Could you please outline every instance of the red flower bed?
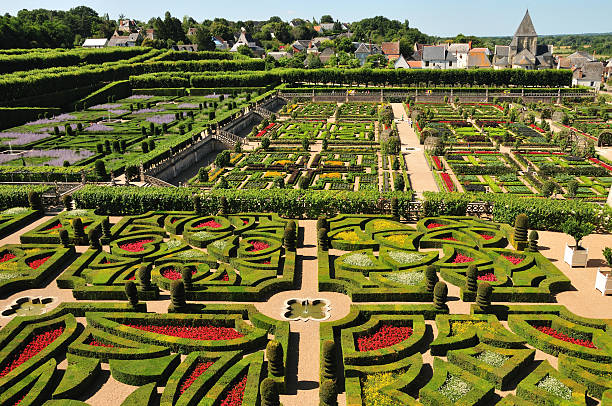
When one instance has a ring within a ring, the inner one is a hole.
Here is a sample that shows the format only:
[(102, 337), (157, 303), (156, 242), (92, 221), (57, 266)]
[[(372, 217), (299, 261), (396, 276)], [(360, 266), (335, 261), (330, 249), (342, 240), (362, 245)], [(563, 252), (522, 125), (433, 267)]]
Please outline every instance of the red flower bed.
[(0, 378), (4, 377), (13, 370), (36, 355), (43, 350), (60, 336), (64, 332), (64, 327), (57, 327), (59, 328), (40, 333), (31, 338), (21, 352), (11, 357), (5, 365), (0, 371)]
[(135, 274), (133, 274), (126, 279), (128, 280), (135, 280)]
[(212, 228), (219, 228), (223, 226), (219, 223), (213, 220), (209, 220), (209, 221), (201, 223), (198, 224), (193, 227), (196, 228), (209, 227)]
[(91, 337), (93, 338), (89, 338), (85, 344), (93, 346), (103, 347), (110, 348), (114, 348), (114, 346), (115, 345), (102, 343), (98, 341), (95, 338)]
[(552, 328), (544, 326), (532, 326), (539, 331), (550, 336), (561, 340), (567, 342), (581, 346), (589, 348), (596, 348), (592, 342), (588, 340), (578, 339), (569, 336)]
[(244, 225), (246, 225), (250, 222), (247, 220), (243, 220), (245, 219), (242, 220)]
[(480, 234), (481, 237), (486, 240), (490, 240), (491, 239), (495, 237), (493, 235), (485, 234)]
[(459, 241), (456, 238), (452, 237), (443, 237), (442, 240), (451, 241)]
[(451, 192), (455, 190), (455, 186), (449, 174), (447, 173), (441, 173), (440, 175), (448, 191)]
[(163, 326), (149, 325), (126, 324), (127, 326), (141, 330), (169, 336), (191, 339), (198, 340), (213, 340), (217, 341), (222, 340), (229, 340), (243, 337), (244, 335), (233, 328), (212, 326), (179, 326), (167, 325)]
[(59, 224), (56, 224), (45, 229), (42, 231), (51, 231), (49, 230), (59, 229), (63, 227), (61, 223), (57, 223)]
[(139, 240), (134, 242), (126, 243), (119, 245), (119, 248), (126, 251), (131, 252), (140, 252), (144, 251), (144, 249), (143, 245), (155, 241), (152, 239), (149, 239), (145, 240)]
[(477, 279), (483, 281), (497, 281), (497, 279), (494, 273), (488, 273), (484, 274), (478, 275)]
[(244, 394), (246, 387), (247, 379), (247, 375), (245, 375), (227, 394), (226, 396), (220, 404), (220, 406), (241, 406), (242, 404)]
[(537, 126), (534, 124), (530, 124), (529, 126), (534, 129), (540, 132), (541, 133), (545, 133), (545, 131), (541, 128)]
[(367, 336), (359, 337), (357, 340), (357, 346), (359, 351), (369, 351), (389, 347), (405, 340), (411, 336), (413, 332), (412, 328), (403, 326), (395, 326), (384, 324), (375, 332)]
[(264, 242), (260, 241), (252, 241), (248, 242), (252, 245), (252, 247), (247, 249), (247, 251), (252, 252), (256, 252), (261, 251), (270, 247), (270, 245)]
[(454, 259), (453, 262), (454, 263), (462, 263), (473, 262), (474, 260), (474, 258), (467, 256), (463, 254), (457, 254)]
[(225, 271), (221, 272), (223, 273), (216, 279), (223, 281), (229, 281), (229, 276), (227, 272)]
[(46, 256), (48, 257), (45, 257), (37, 259), (27, 262), (27, 264), (30, 268), (35, 269), (37, 269), (49, 259), (52, 257), (50, 256)]
[(11, 260), (15, 258), (17, 256), (11, 252), (7, 252), (1, 257), (0, 258), (0, 263), (6, 262)]
[(182, 381), (180, 385), (180, 394), (183, 394), (193, 383), (198, 377), (215, 363), (211, 361), (206, 362), (199, 362), (187, 378)]
[(609, 165), (595, 158), (589, 158), (589, 160), (593, 162), (610, 171), (612, 171), (612, 166)]
[(523, 258), (511, 256), (506, 255), (502, 255), (502, 256), (514, 265), (516, 265), (523, 261)]
[(441, 170), (443, 169), (442, 164), (438, 156), (432, 156), (432, 160), (433, 160), (437, 168), (437, 170)]
[[(173, 268), (165, 268), (161, 273), (161, 275), (167, 279), (172, 280), (178, 280), (182, 279), (182, 274)], [(196, 275), (196, 270), (191, 270), (192, 275)]]
[(432, 229), (445, 226), (444, 224), (436, 223), (429, 223), (427, 226), (428, 229)]

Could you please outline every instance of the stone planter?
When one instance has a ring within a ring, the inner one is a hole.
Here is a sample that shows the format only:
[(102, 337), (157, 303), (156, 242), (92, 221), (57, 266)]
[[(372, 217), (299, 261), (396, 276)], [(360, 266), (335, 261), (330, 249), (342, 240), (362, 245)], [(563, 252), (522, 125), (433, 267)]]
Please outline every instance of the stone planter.
[(601, 292), (602, 292), (602, 295), (606, 295), (612, 292), (612, 271), (602, 271), (599, 268), (596, 277), (595, 288)]
[(588, 259), (588, 249), (580, 247), (580, 249), (566, 244), (564, 256), (564, 261), (572, 267), (586, 267)]

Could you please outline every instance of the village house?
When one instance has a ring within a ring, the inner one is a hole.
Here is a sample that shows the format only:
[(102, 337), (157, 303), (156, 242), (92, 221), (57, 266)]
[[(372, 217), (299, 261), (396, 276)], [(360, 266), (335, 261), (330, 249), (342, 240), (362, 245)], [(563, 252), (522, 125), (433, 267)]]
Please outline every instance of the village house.
[(359, 43), (354, 53), (355, 57), (359, 60), (361, 67), (365, 64), (368, 56), (373, 55), (382, 54), (382, 49), (377, 44), (367, 43)]
[(265, 52), (264, 48), (260, 47), (249, 34), (248, 35), (243, 28), (237, 40), (230, 50), (230, 52), (237, 52), (239, 47), (244, 45), (248, 47), (255, 55), (259, 57), (264, 56)]
[(143, 39), (140, 33), (133, 33), (127, 36), (113, 35), (108, 42), (108, 47), (131, 47), (138, 46), (142, 43)]
[(395, 60), (399, 58), (400, 56), (400, 44), (399, 40), (394, 42), (383, 42), (382, 45), (382, 53), (386, 56), (388, 60)]
[(97, 39), (90, 38), (92, 39), (86, 39), (82, 46), (84, 48), (103, 48), (107, 46), (108, 42), (109, 41), (105, 38)]
[(471, 43), (453, 43), (448, 46), (448, 52), (453, 55), (456, 59), (456, 68), (463, 69), (468, 68), (468, 54), (471, 47)]
[(422, 57), (423, 67), (431, 69), (453, 69), (457, 68), (457, 59), (455, 55), (449, 51), (447, 44), (441, 45), (423, 46)]
[(600, 89), (601, 84), (604, 71), (604, 63), (597, 61), (591, 61), (583, 64), (583, 66), (579, 67), (573, 69), (572, 85), (577, 86), (586, 86), (591, 87), (595, 89)]

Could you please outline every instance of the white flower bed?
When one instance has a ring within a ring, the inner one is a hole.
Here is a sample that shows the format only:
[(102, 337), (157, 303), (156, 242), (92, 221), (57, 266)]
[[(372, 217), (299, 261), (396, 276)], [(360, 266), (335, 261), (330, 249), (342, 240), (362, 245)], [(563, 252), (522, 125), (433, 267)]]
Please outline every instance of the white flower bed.
[(491, 366), (496, 367), (502, 367), (505, 362), (509, 357), (503, 355), (498, 353), (485, 350), (476, 357), (479, 360)]
[(76, 209), (65, 212), (64, 215), (66, 217), (78, 217), (87, 216), (89, 213), (90, 212), (86, 209)]
[(31, 209), (24, 207), (13, 207), (15, 208), (10, 208), (5, 210), (0, 214), (4, 215), (18, 215), (23, 214), (29, 211)]
[(344, 258), (345, 263), (350, 265), (362, 267), (367, 267), (374, 266), (375, 264), (371, 257), (366, 254), (360, 253), (354, 253)]
[(387, 275), (387, 279), (399, 283), (406, 285), (412, 285), (410, 286), (418, 285), (422, 283), (424, 279), (424, 272), (398, 272)]
[(186, 258), (197, 258), (201, 257), (205, 255), (204, 253), (197, 250), (191, 249), (193, 250), (189, 250), (178, 252), (180, 253), (176, 254), (177, 257)]
[(388, 254), (390, 258), (399, 263), (404, 264), (410, 264), (415, 263), (423, 259), (425, 255), (418, 253), (402, 251), (389, 251)]
[(457, 377), (450, 375), (447, 379), (443, 386), (440, 387), (438, 391), (446, 397), (452, 402), (456, 402), (470, 392), (472, 388), (468, 383)]
[(219, 250), (224, 250), (227, 245), (228, 241), (224, 240), (217, 240), (210, 244), (210, 245)]
[(216, 236), (216, 234), (211, 232), (205, 231), (201, 231), (193, 234), (193, 236), (199, 239), (205, 239), (212, 238)]
[(540, 388), (554, 395), (566, 400), (571, 400), (572, 396), (572, 390), (562, 382), (555, 378), (548, 375), (536, 385)]
[(0, 273), (0, 280), (7, 280), (19, 277), (20, 275), (16, 273)]
[(167, 244), (168, 249), (173, 249), (178, 247), (181, 245), (181, 241), (176, 239), (172, 239), (168, 241)]

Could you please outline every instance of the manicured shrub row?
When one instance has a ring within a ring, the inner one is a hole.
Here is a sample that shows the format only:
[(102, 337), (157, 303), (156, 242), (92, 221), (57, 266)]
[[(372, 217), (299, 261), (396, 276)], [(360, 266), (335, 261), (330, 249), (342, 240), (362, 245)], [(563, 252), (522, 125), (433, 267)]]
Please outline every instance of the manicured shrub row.
[(61, 109), (56, 107), (0, 107), (0, 130), (6, 129), (36, 120), (41, 114), (44, 115), (49, 114), (53, 116), (61, 114)]
[(106, 217), (95, 214), (93, 210), (86, 210), (78, 209), (76, 210), (64, 211), (35, 228), (28, 231), (20, 236), (20, 241), (24, 244), (57, 244), (61, 243), (60, 234), (60, 230), (67, 230), (71, 244), (84, 245), (89, 244), (88, 233), (92, 230), (96, 230), (97, 236), (102, 237), (101, 223)]
[(547, 361), (543, 361), (533, 372), (519, 383), (516, 392), (517, 396), (529, 401), (537, 405), (586, 405), (586, 388), (583, 386), (567, 378), (553, 368)]
[(50, 398), (54, 388), (54, 382), (57, 377), (56, 368), (57, 361), (53, 358), (47, 361), (35, 369), (25, 377), (3, 391), (0, 395), (0, 403), (10, 405), (18, 404), (26, 406), (32, 406), (42, 404), (46, 399)]
[(50, 186), (28, 185), (17, 186), (7, 185), (0, 185), (0, 208), (1, 210), (17, 207), (29, 207), (28, 193), (32, 192), (39, 197), (45, 192), (49, 190)]
[(33, 210), (30, 208), (18, 207), (14, 207), (1, 212), (0, 213), (0, 220), (2, 221), (0, 224), (0, 237), (4, 237), (18, 230), (22, 229), (25, 225), (29, 224), (42, 216), (42, 212), (38, 210)]

